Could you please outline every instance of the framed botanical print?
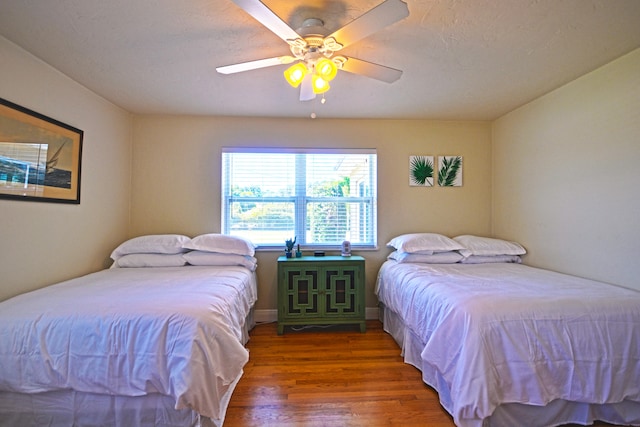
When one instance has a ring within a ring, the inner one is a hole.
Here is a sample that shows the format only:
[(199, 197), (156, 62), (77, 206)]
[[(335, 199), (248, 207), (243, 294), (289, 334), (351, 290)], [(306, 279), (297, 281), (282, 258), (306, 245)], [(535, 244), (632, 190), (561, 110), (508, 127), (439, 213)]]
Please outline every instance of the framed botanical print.
[(438, 185), (444, 187), (458, 187), (462, 186), (462, 156), (438, 156)]
[(409, 186), (424, 186), (429, 187), (433, 186), (434, 162), (434, 156), (409, 156)]

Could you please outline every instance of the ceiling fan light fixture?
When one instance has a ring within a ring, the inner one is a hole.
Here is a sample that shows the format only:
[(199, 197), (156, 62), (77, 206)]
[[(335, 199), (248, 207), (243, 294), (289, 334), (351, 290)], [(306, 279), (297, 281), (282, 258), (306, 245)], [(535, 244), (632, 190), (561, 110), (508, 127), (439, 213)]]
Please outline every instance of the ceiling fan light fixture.
[(260, 0), (231, 0), (237, 5), (289, 45), (292, 56), (282, 56), (217, 67), (216, 71), (223, 74), (231, 74), (261, 68), (298, 62), (284, 71), (285, 80), (294, 88), (300, 87), (300, 101), (314, 100), (317, 94), (322, 94), (330, 89), (329, 82), (336, 76), (338, 68), (353, 74), (359, 74), (389, 83), (396, 81), (402, 75), (403, 71), (357, 59), (334, 54), (346, 47), (376, 32), (409, 16), (409, 9), (405, 0), (386, 0), (330, 34), (321, 19), (314, 18), (306, 19), (297, 31), (293, 29)]
[(296, 88), (300, 85), (308, 71), (309, 71), (304, 63), (299, 62), (287, 68), (284, 72), (284, 76), (286, 80), (292, 87)]
[(316, 63), (314, 68), (316, 74), (326, 81), (331, 81), (336, 76), (338, 69), (335, 63), (331, 60), (327, 58), (320, 58)]
[(327, 92), (330, 88), (329, 82), (320, 76), (316, 74), (315, 73), (312, 77), (312, 88), (314, 93), (317, 94), (321, 94)]

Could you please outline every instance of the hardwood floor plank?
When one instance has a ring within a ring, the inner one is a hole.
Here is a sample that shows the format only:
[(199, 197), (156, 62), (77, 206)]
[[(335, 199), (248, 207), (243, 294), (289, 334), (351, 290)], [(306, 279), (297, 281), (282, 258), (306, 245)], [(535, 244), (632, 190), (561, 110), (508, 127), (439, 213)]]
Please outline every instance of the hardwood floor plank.
[(422, 383), (420, 372), (402, 361), (399, 348), (390, 336), (383, 331), (379, 321), (368, 321), (366, 334), (361, 334), (357, 328), (334, 327), (327, 329), (307, 329), (278, 336), (275, 324), (258, 325), (252, 332), (248, 345), (250, 360), (245, 369), (245, 373), (231, 399), (224, 426), (238, 427), (261, 426), (386, 426), (419, 425), (425, 422), (434, 427), (454, 427), (451, 417), (441, 407), (436, 393)]
[[(409, 426), (454, 427), (453, 419), (440, 405), (437, 393), (422, 382), (421, 373), (414, 367), (404, 363), (399, 348), (391, 336), (385, 333), (379, 321), (367, 321), (367, 333), (361, 334), (357, 327), (337, 326), (325, 329), (306, 329), (296, 332), (287, 331), (284, 335), (277, 335), (276, 323), (258, 325), (251, 332), (251, 338), (247, 346), (250, 352), (250, 359), (244, 369), (245, 373), (232, 396), (226, 416), (225, 427), (335, 427), (400, 427)], [(593, 427), (606, 427), (606, 423), (596, 423)]]

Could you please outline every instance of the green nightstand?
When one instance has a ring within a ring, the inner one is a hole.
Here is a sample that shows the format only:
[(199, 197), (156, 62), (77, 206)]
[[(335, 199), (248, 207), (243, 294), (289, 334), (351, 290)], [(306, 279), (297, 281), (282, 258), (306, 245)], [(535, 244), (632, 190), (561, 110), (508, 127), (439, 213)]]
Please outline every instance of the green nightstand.
[(283, 334), (285, 325), (298, 325), (359, 324), (361, 332), (366, 332), (364, 287), (365, 281), (365, 261), (363, 257), (357, 256), (344, 257), (340, 256), (326, 256), (322, 257), (304, 256), (300, 258), (287, 258), (282, 256), (278, 258), (278, 335)]

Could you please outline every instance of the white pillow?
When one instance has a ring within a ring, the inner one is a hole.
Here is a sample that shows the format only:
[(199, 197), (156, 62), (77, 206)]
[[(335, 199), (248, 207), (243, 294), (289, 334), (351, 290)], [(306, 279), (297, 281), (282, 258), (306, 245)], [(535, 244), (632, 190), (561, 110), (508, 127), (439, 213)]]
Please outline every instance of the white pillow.
[(388, 247), (394, 248), (399, 252), (431, 254), (438, 252), (455, 251), (453, 250), (464, 249), (464, 247), (455, 241), (443, 235), (435, 233), (413, 233), (398, 236), (390, 240), (387, 244)]
[(117, 259), (117, 260), (114, 264), (118, 267), (128, 268), (149, 267), (172, 267), (183, 266), (187, 263), (182, 254), (157, 254), (142, 253), (138, 254), (131, 254), (125, 255)]
[(192, 239), (183, 245), (185, 249), (228, 254), (232, 254), (252, 256), (255, 254), (255, 245), (250, 241), (242, 237), (212, 233), (208, 234), (203, 234)]
[(454, 237), (454, 240), (464, 246), (464, 249), (460, 250), (460, 252), (463, 256), (467, 257), (471, 255), (489, 256), (502, 255), (521, 255), (526, 254), (526, 250), (519, 244), (515, 242), (492, 238), (469, 235), (462, 235), (460, 236)]
[(455, 251), (441, 252), (432, 254), (410, 253), (394, 251), (387, 257), (400, 263), (415, 263), (438, 264), (451, 264), (456, 263), (463, 259), (463, 256), (459, 253)]
[(176, 254), (184, 252), (183, 245), (191, 239), (187, 236), (175, 234), (163, 234), (159, 235), (149, 235), (136, 237), (126, 241), (121, 244), (111, 253), (111, 257), (114, 261), (123, 256), (128, 254), (141, 253), (168, 254)]
[(184, 254), (183, 257), (189, 264), (197, 266), (242, 266), (252, 271), (255, 271), (257, 264), (257, 259), (251, 256), (242, 255), (217, 253), (198, 251), (192, 251)]
[(501, 255), (489, 256), (471, 255), (459, 261), (460, 263), (469, 264), (494, 263), (521, 263), (521, 258), (517, 255)]

